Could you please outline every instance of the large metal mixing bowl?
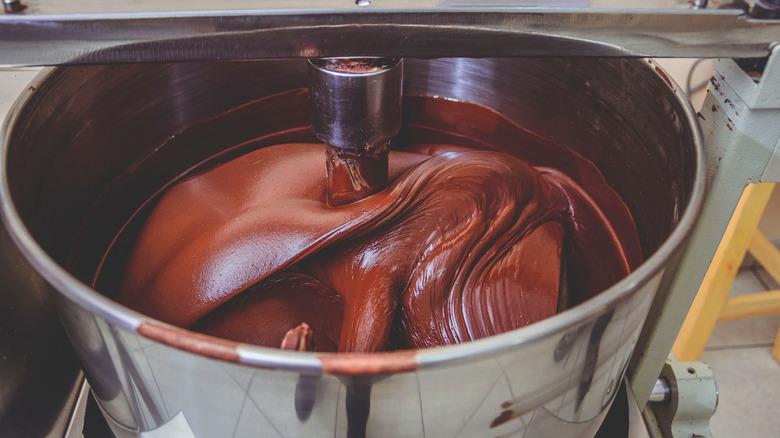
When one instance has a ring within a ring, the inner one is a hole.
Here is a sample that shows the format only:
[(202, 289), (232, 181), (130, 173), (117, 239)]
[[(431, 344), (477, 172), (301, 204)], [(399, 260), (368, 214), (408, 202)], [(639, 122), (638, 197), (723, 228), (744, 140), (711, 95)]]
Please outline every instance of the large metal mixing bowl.
[[(1, 209), (8, 231), (29, 262), (53, 287), (59, 312), (100, 405), (118, 435), (162, 428), (168, 436), (303, 436), (501, 436), (546, 437), (593, 436), (619, 385), (664, 267), (685, 240), (697, 218), (704, 191), (704, 171), (700, 136), (693, 112), (677, 88), (652, 61), (636, 59), (549, 59), (457, 59), (407, 60), (405, 92), (455, 98), (486, 105), (538, 133), (578, 152), (598, 166), (608, 183), (622, 196), (636, 220), (645, 261), (634, 273), (599, 295), (541, 323), (476, 342), (430, 350), (350, 356), (287, 352), (233, 343), (172, 327), (125, 308), (87, 286), (83, 274), (63, 269), (83, 221), (98, 198), (112, 195), (104, 191), (178, 130), (254, 99), (306, 85), (305, 61), (285, 61), (73, 67), (50, 69), (41, 74), (15, 105), (3, 131)], [(121, 207), (132, 201), (119, 198), (115, 220), (108, 216), (93, 232), (110, 236), (136, 206)], [(166, 176), (183, 170), (160, 167), (135, 178), (149, 196)], [(191, 150), (192, 160), (215, 151)]]

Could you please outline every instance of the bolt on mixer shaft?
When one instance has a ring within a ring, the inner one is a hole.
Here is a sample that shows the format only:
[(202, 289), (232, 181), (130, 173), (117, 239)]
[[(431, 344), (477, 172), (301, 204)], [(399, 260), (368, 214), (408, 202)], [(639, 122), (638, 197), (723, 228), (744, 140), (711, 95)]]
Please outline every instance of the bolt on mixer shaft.
[(337, 206), (356, 201), (383, 189), (388, 183), (388, 142), (399, 133), (401, 125), (401, 106), (403, 71), (401, 59), (383, 58), (331, 58), (309, 60), (310, 95), (312, 119), (312, 129), (316, 136), (326, 144), (327, 198), (329, 206)]

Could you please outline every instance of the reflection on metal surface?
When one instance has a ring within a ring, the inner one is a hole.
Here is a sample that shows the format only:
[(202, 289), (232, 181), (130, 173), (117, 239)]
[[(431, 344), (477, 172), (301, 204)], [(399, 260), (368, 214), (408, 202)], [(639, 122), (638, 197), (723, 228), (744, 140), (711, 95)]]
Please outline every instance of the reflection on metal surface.
[(190, 427), (184, 415), (180, 410), (172, 419), (156, 429), (140, 433), (138, 438), (196, 438)]
[(0, 436), (61, 436), (64, 432), (72, 405), (69, 397), (80, 379), (79, 364), (56, 316), (49, 288), (24, 259), (12, 242), (4, 226), (0, 223), (0, 310)]
[(17, 13), (25, 9), (25, 5), (22, 4), (20, 0), (3, 0), (4, 12), (7, 13)]
[(82, 374), (74, 394), (74, 407), (64, 434), (64, 438), (83, 438), (84, 436), (87, 401), (88, 397), (90, 397), (89, 386)]
[(624, 379), (623, 383), (618, 387), (616, 397), (604, 421), (595, 438), (615, 438), (619, 437), (634, 438), (651, 438), (643, 419), (642, 413), (633, 395), (628, 382)]
[(651, 438), (645, 423), (640, 409), (627, 380), (625, 378), (622, 387), (626, 395), (629, 414), (628, 416), (629, 428), (629, 438)]
[(666, 403), (670, 401), (671, 395), (671, 389), (668, 381), (666, 378), (660, 377), (656, 382), (652, 390), (648, 399), (648, 402), (655, 403)]

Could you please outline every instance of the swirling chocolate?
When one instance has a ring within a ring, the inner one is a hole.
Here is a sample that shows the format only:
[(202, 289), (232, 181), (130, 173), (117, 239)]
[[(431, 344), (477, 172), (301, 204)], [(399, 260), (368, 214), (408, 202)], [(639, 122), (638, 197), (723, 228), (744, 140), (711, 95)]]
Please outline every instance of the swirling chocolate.
[[(406, 133), (389, 155), (389, 187), (354, 203), (329, 208), (326, 202), (325, 149), (321, 144), (295, 143), (263, 147), (181, 180), (161, 196), (142, 228), (129, 257), (117, 296), (118, 301), (147, 315), (183, 327), (234, 340), (266, 346), (319, 351), (366, 352), (432, 347), (475, 340), (532, 324), (601, 291), (627, 275), (641, 260), (636, 232), (627, 209), (589, 162), (557, 145), (537, 150), (539, 144), (553, 145), (542, 138), (524, 146), (526, 131), (492, 111), (475, 105), (422, 98), (409, 111), (408, 124), (436, 125), (422, 136)], [(471, 131), (489, 128), (490, 135), (475, 136)], [(437, 141), (436, 131), (446, 132), (447, 143)]]

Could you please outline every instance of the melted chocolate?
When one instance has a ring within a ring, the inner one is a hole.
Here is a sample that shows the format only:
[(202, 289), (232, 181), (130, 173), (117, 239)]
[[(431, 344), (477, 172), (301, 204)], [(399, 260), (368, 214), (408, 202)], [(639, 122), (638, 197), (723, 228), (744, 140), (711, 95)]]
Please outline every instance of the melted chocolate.
[(630, 214), (591, 163), (553, 143), (537, 137), (490, 110), (474, 105), (428, 98), (406, 98), (406, 126), (389, 155), (389, 187), (362, 200), (335, 208), (326, 205), (325, 146), (300, 142), (260, 148), (179, 182), (164, 193), (139, 233), (129, 257), (117, 296), (118, 301), (162, 321), (239, 341), (277, 347), (284, 341), (287, 348), (323, 351), (363, 352), (436, 346), (473, 340), (521, 327), (553, 315), (558, 311), (562, 278), (567, 278), (570, 305), (594, 295), (628, 274), (642, 259)]

